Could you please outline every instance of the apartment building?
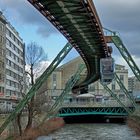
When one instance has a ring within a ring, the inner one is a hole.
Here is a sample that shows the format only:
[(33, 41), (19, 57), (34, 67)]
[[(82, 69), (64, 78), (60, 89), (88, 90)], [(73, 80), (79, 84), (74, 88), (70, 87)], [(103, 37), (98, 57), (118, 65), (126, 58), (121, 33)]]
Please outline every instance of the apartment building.
[(0, 100), (2, 106), (3, 104), (3, 108), (9, 109), (11, 108), (12, 109), (14, 102), (11, 102), (18, 99), (22, 97), (21, 92), (23, 92), (24, 88), (23, 86), (24, 84), (25, 63), (24, 50), (25, 46), (23, 41), (16, 30), (7, 20), (2, 13), (1, 11), (0, 14)]

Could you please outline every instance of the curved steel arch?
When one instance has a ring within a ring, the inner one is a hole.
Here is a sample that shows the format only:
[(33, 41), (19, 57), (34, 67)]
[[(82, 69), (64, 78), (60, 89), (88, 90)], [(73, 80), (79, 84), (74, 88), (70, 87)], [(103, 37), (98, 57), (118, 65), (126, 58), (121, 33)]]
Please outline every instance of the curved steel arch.
[[(83, 59), (86, 65), (87, 69), (87, 76), (84, 81), (80, 84), (81, 87), (93, 82), (99, 79), (100, 75), (100, 58), (103, 58), (108, 57), (108, 49), (104, 36), (102, 29), (102, 25), (101, 24), (94, 5), (92, 1), (93, 0), (41, 0), (27, 0), (36, 8), (54, 25), (67, 39), (72, 45), (79, 53)], [(79, 85), (78, 84), (75, 88), (79, 87)]]

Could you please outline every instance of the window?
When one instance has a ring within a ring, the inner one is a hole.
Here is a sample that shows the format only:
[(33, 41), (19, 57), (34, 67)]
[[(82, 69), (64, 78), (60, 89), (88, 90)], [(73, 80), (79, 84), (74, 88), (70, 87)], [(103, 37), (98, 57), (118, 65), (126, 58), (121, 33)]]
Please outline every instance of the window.
[(10, 75), (10, 70), (6, 69), (6, 74), (9, 75)]
[(1, 22), (0, 27), (0, 31), (2, 31), (3, 33), (4, 29), (4, 26)]
[(7, 46), (11, 46), (11, 42), (7, 39), (6, 40), (6, 44)]
[(11, 37), (11, 33), (10, 30), (6, 29), (6, 34)]
[(11, 86), (11, 84), (10, 80), (6, 79), (6, 84), (9, 86)]
[(4, 43), (4, 37), (0, 35), (0, 42), (3, 43)]
[(15, 50), (18, 54), (18, 49), (15, 45)]
[(8, 55), (11, 57), (12, 55), (11, 51), (9, 50), (8, 54), (9, 53)]
[(0, 83), (3, 82), (4, 82), (4, 78), (3, 74), (0, 73)]
[(16, 37), (14, 35), (14, 40), (16, 43)]
[(123, 83), (124, 79), (124, 75), (120, 75), (120, 79)]
[(15, 68), (15, 64), (12, 62), (11, 63), (11, 67), (14, 68)]
[(11, 36), (12, 40), (14, 40), (14, 36), (11, 32)]
[(11, 61), (8, 59), (6, 59), (6, 61), (7, 65), (11, 66)]
[(1, 87), (0, 85), (0, 96), (4, 96), (4, 87)]
[(11, 43), (11, 47), (14, 51), (14, 44)]
[(56, 74), (53, 74), (53, 81), (56, 81)]
[(115, 90), (115, 84), (112, 84), (112, 90)]
[(0, 49), (0, 56), (4, 56), (5, 54), (5, 50), (4, 49)]
[(0, 69), (4, 69), (4, 62), (0, 61)]
[(6, 96), (11, 96), (11, 91), (8, 89), (6, 89)]

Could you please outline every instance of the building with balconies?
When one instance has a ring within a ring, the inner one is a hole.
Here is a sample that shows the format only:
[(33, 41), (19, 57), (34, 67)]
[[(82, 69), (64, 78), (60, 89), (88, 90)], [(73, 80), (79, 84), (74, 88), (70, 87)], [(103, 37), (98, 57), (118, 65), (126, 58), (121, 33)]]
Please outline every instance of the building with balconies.
[(23, 41), (16, 30), (7, 20), (2, 13), (1, 11), (0, 13), (0, 100), (1, 98), (0, 102), (4, 102), (2, 103), (5, 104), (6, 108), (8, 108), (7, 105), (10, 106), (12, 106), (12, 100), (16, 100), (23, 95), (20, 93), (23, 92), (24, 88), (23, 89), (24, 81), (25, 65), (24, 50), (25, 46)]

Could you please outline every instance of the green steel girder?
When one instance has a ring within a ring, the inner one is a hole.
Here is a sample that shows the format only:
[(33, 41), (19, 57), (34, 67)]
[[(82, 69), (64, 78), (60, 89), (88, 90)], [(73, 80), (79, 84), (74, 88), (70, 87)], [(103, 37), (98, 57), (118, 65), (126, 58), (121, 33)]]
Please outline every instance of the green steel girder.
[(32, 87), (30, 90), (17, 106), (15, 110), (13, 111), (2, 125), (0, 128), (0, 135), (3, 131), (7, 126), (17, 115), (25, 106), (29, 101), (35, 94), (36, 92), (41, 86), (48, 78), (50, 75), (54, 70), (60, 63), (62, 61), (72, 48), (71, 44), (67, 43), (65, 46), (60, 52), (49, 66), (42, 75), (38, 78), (36, 82)]
[[(65, 13), (65, 15), (67, 15), (71, 14), (72, 16), (76, 16), (80, 17), (81, 16), (82, 18), (83, 14), (85, 16), (86, 14), (86, 16), (90, 13), (84, 13), (84, 10), (83, 12), (81, 11), (82, 12), (78, 11), (77, 12), (75, 11), (71, 12), (73, 11), (69, 9), (70, 11)], [(53, 12), (51, 12), (51, 14), (62, 15), (63, 15), (62, 10), (57, 10)], [(51, 7), (54, 8), (56, 7)], [(57, 19), (57, 16), (56, 17)]]
[(131, 96), (127, 89), (125, 87), (116, 73), (114, 75), (115, 80), (120, 87), (120, 88), (131, 102), (136, 109), (136, 104), (134, 99), (132, 94), (132, 96)]
[(112, 36), (111, 37), (111, 38), (113, 42), (118, 49), (122, 56), (125, 60), (129, 66), (136, 77), (140, 82), (140, 71), (139, 67), (138, 67), (130, 54), (123, 43), (120, 37), (116, 35)]
[(120, 101), (120, 99), (109, 89), (107, 85), (101, 83), (104, 88), (111, 96), (112, 97), (126, 110), (130, 115), (132, 112), (132, 110), (131, 110), (124, 105), (122, 101)]
[(80, 76), (81, 72), (85, 69), (85, 65), (84, 64), (80, 64), (77, 71), (67, 82), (65, 88), (61, 94), (56, 100), (55, 102), (50, 109), (46, 114), (44, 118), (43, 119), (42, 123), (40, 124), (43, 124), (46, 119), (54, 115), (54, 111), (55, 113), (58, 109), (58, 107), (59, 109), (62, 103), (63, 103), (64, 99), (66, 96), (71, 90), (74, 85), (80, 80)]
[[(79, 1), (75, 1), (73, 0), (71, 3), (70, 0), (69, 1), (63, 0), (63, 2), (70, 6), (75, 6), (77, 4), (78, 7), (80, 2)], [(47, 3), (46, 0), (40, 0), (40, 1), (43, 5), (47, 5), (45, 4), (50, 5), (54, 5), (54, 0), (53, 1), (52, 3), (52, 0), (47, 0)]]
[[(127, 116), (128, 114), (126, 110), (122, 107), (91, 107), (93, 108), (89, 107), (84, 108), (86, 107), (79, 107), (81, 108), (77, 107), (68, 107), (66, 108), (61, 108), (59, 111), (59, 112), (58, 116), (63, 117), (67, 116), (71, 116), (86, 115), (113, 115), (117, 116), (115, 115), (121, 116), (119, 115), (123, 116)], [(132, 107), (131, 110), (133, 109)], [(128, 109), (130, 109), (129, 107)]]
[[(100, 59), (108, 56), (107, 45), (104, 38), (102, 28), (96, 12), (91, 12), (92, 10), (91, 5), (90, 7), (89, 1), (81, 0), (83, 1), (66, 0), (68, 1), (58, 1), (42, 0), (40, 1), (28, 0), (31, 4), (37, 8), (51, 23), (66, 37), (80, 54), (84, 60), (87, 67), (87, 76), (86, 80), (81, 83), (81, 86), (86, 86), (83, 84), (88, 84), (95, 81), (99, 79), (100, 75), (99, 71), (100, 67), (95, 61), (97, 61), (95, 57), (94, 57), (97, 53), (98, 55), (98, 63)], [(84, 32), (85, 34), (86, 35), (81, 35), (81, 30), (83, 34)], [(46, 12), (47, 10), (47, 14), (43, 14)], [(90, 42), (91, 46), (88, 45)]]

